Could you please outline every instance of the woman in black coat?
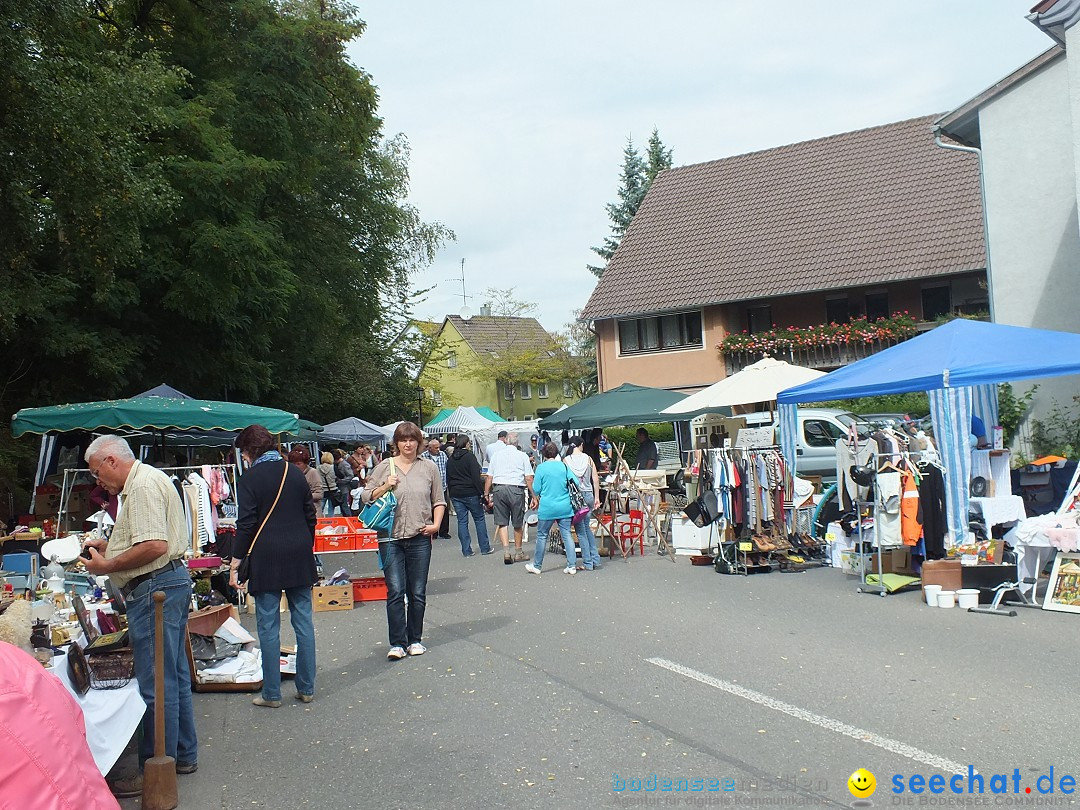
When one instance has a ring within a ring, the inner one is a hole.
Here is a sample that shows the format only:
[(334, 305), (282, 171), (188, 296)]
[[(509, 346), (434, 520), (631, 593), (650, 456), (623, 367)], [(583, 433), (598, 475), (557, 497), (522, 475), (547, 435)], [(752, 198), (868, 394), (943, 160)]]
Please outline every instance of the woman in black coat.
[(255, 599), (258, 634), (262, 651), (263, 685), (261, 695), (253, 699), (254, 705), (275, 708), (281, 706), (280, 645), (280, 598), (285, 593), (297, 644), (296, 686), (298, 699), (306, 703), (314, 697), (316, 662), (311, 586), (318, 580), (313, 550), (316, 514), (308, 482), (298, 468), (283, 459), (271, 434), (262, 425), (253, 425), (240, 432), (235, 444), (249, 467), (237, 483), (239, 509), (230, 578), (230, 586), (241, 587), (237, 572), (240, 562), (250, 553), (250, 568), (245, 586)]
[(458, 535), (463, 555), (467, 557), (473, 555), (469, 526), (469, 514), (471, 513), (476, 530), (478, 543), (481, 553), (485, 555), (492, 553), (487, 529), (485, 508), (482, 499), (484, 489), (479, 462), (469, 448), (470, 438), (464, 434), (459, 434), (455, 441), (455, 450), (447, 463), (447, 487), (456, 511), (458, 524)]

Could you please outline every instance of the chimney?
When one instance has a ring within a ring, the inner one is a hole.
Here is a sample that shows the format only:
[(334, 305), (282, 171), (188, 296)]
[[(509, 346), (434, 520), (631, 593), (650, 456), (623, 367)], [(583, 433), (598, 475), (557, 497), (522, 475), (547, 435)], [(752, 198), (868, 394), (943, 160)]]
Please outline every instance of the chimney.
[(486, 303), (480, 307), (480, 316), (491, 316), (491, 305), (488, 303)]

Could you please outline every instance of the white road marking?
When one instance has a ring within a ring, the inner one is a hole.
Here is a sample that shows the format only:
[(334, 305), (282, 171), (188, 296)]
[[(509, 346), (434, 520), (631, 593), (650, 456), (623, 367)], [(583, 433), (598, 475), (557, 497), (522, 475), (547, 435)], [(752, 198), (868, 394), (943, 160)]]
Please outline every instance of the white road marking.
[(798, 707), (727, 681), (722, 680), (663, 658), (654, 657), (646, 659), (647, 662), (675, 673), (721, 690), (733, 695), (823, 728), (919, 762), (944, 772), (966, 774), (968, 767), (909, 745)]

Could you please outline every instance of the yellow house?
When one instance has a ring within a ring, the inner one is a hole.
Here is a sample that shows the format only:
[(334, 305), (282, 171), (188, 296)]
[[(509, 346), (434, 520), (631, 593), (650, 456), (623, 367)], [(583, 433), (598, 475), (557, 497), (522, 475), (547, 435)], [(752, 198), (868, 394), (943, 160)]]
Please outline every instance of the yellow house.
[(486, 406), (509, 420), (540, 418), (578, 400), (573, 383), (559, 377), (552, 338), (535, 318), (481, 315), (466, 320), (456, 315), (446, 317), (432, 342), (431, 351), (417, 378), (437, 406), (448, 407), (463, 405), (477, 407)]

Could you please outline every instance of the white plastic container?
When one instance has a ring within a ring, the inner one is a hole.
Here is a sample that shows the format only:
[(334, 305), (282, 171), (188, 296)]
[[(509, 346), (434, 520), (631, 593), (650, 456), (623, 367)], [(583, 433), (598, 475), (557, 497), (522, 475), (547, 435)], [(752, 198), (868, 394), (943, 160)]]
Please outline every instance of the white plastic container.
[(954, 608), (956, 605), (956, 592), (951, 590), (940, 590), (937, 596), (937, 603), (939, 608)]
[(929, 607), (938, 607), (937, 603), (938, 595), (942, 589), (942, 586), (937, 584), (928, 584), (923, 587), (924, 593), (924, 600)]
[(956, 591), (958, 607), (965, 610), (970, 608), (977, 607), (979, 603), (979, 589), (961, 589)]

